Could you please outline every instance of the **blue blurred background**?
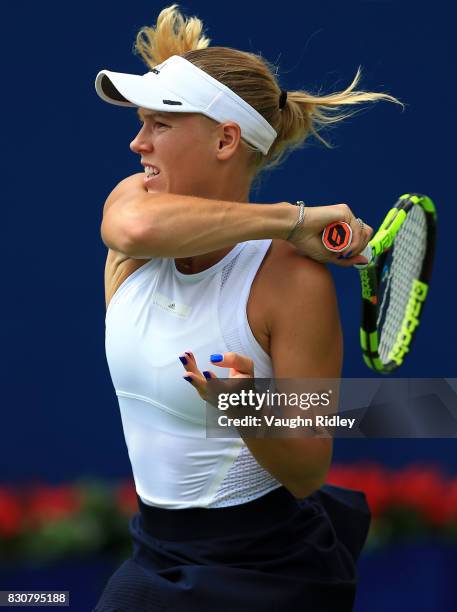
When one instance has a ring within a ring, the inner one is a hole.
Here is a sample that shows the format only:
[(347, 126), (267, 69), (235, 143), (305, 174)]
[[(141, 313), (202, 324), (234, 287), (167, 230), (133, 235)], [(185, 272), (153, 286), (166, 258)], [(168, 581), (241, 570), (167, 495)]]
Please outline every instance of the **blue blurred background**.
[[(116, 400), (104, 353), (104, 301), (103, 278), (106, 250), (99, 235), (104, 199), (121, 179), (142, 169), (128, 146), (139, 127), (134, 110), (104, 104), (96, 95), (93, 81), (100, 68), (143, 74), (147, 68), (130, 50), (139, 27), (154, 24), (160, 10), (172, 3), (146, 2), (121, 3), (80, 1), (77, 5), (23, 2), (7, 5), (2, 31), (4, 85), (2, 123), (4, 166), (2, 240), (5, 259), (1, 336), (3, 437), (0, 452), (0, 482), (18, 484), (38, 479), (55, 484), (85, 475), (113, 478), (130, 477), (131, 473)], [(329, 92), (345, 88), (352, 80), (359, 65), (363, 68), (359, 89), (391, 93), (406, 104), (406, 108), (380, 101), (323, 135), (335, 146), (330, 150), (312, 139), (280, 168), (265, 176), (251, 199), (258, 203), (303, 200), (313, 205), (347, 202), (355, 213), (375, 228), (399, 195), (409, 191), (425, 193), (434, 200), (438, 210), (439, 232), (432, 288), (412, 353), (398, 375), (404, 377), (456, 377), (454, 309), (455, 287), (448, 259), (457, 221), (452, 193), (456, 87), (454, 23), (445, 5), (379, 1), (339, 2), (233, 2), (222, 4), (200, 0), (179, 5), (184, 14), (201, 17), (213, 44), (259, 53), (279, 66), (279, 78), (282, 88)], [(457, 473), (455, 440), (339, 440), (335, 442), (335, 462), (373, 460), (397, 468), (418, 460), (439, 462), (447, 474)], [(362, 361), (358, 343), (359, 303), (358, 275), (352, 270), (333, 268), (345, 337), (345, 377), (372, 376)], [(422, 610), (392, 605), (391, 610)]]

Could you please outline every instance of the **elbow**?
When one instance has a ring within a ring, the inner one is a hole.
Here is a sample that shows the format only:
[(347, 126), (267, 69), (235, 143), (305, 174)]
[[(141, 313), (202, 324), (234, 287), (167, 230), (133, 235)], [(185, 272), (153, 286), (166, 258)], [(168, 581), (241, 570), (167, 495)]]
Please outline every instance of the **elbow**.
[(320, 488), (325, 484), (326, 477), (325, 475), (320, 478), (309, 479), (305, 482), (301, 481), (299, 482), (289, 483), (284, 485), (288, 490), (295, 498), (302, 499), (309, 496)]
[(304, 463), (299, 467), (297, 461), (294, 473), (289, 473), (289, 477), (284, 485), (295, 498), (305, 498), (322, 487), (325, 483), (327, 478), (331, 463), (333, 444), (332, 438), (315, 438), (307, 442), (312, 444), (309, 448), (312, 456), (307, 456)]
[(159, 257), (154, 231), (152, 231), (154, 224), (150, 222), (147, 224), (135, 219), (120, 219), (114, 215), (105, 214), (101, 226), (101, 238), (106, 247), (122, 253), (132, 258), (152, 258)]
[(113, 231), (113, 227), (102, 221), (101, 230), (100, 232), (102, 241), (107, 248), (124, 254), (129, 256), (131, 241), (124, 227), (121, 231)]
[(140, 226), (134, 226), (126, 233), (124, 241), (125, 254), (132, 258), (142, 259), (153, 258), (158, 258), (163, 256), (155, 237), (155, 232), (153, 232), (151, 228), (147, 228)]

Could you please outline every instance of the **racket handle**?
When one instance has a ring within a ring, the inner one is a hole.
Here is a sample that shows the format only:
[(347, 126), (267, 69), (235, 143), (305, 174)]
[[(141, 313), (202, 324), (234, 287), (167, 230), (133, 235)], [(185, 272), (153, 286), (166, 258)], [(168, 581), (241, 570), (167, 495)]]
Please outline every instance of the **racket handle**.
[(330, 251), (335, 252), (341, 252), (349, 248), (352, 240), (352, 230), (349, 224), (345, 222), (333, 222), (325, 227), (322, 234), (322, 241), (325, 248)]
[[(339, 253), (348, 249), (352, 241), (352, 230), (349, 224), (345, 222), (334, 222), (325, 227), (322, 234), (322, 241), (325, 248), (330, 251)], [(360, 254), (368, 259), (368, 264), (355, 264), (354, 267), (363, 268), (367, 266), (373, 259), (372, 247), (368, 244)]]
[(368, 263), (364, 264), (355, 264), (352, 266), (358, 269), (363, 269), (369, 265), (372, 261), (374, 257), (373, 256), (373, 250), (369, 243), (365, 248), (359, 255), (366, 257)]

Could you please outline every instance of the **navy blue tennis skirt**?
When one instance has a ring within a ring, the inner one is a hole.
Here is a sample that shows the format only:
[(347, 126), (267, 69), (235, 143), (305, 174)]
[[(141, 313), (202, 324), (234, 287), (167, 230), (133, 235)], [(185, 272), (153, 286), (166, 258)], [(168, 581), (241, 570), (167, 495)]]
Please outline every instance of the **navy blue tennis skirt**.
[(131, 519), (129, 528), (133, 541), (133, 553), (110, 578), (93, 612), (150, 612), (155, 611), (192, 612), (237, 612), (245, 610), (252, 612), (277, 612), (280, 606), (288, 606), (288, 610), (319, 612), (352, 611), (356, 590), (356, 562), (367, 536), (370, 520), (370, 515), (364, 493), (329, 485), (325, 485), (305, 499), (296, 499), (283, 486), (246, 504), (212, 509), (199, 508), (170, 510), (147, 506), (138, 498), (139, 510)]

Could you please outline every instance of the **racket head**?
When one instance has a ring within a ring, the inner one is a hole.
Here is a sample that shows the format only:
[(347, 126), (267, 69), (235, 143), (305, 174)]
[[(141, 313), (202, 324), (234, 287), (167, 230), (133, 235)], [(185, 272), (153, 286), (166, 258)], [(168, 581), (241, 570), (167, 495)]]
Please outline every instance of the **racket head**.
[(358, 267), (362, 291), (362, 309), (360, 339), (364, 360), (367, 366), (378, 373), (387, 374), (397, 369), (403, 362), (410, 348), (422, 314), (425, 300), (428, 294), (435, 250), (437, 213), (433, 201), (426, 195), (413, 193), (402, 195), (388, 214), (368, 245), (371, 251), (371, 263), (362, 267)]

